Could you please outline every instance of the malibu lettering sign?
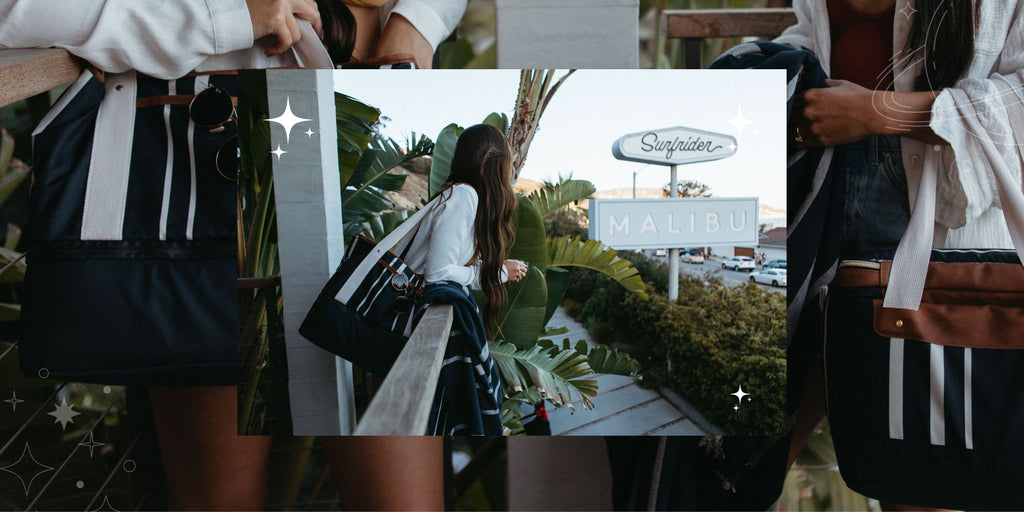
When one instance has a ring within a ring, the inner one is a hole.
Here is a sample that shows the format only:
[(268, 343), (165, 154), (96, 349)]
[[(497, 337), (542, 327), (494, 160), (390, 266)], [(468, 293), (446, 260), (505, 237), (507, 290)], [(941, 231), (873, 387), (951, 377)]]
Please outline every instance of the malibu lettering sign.
[(646, 249), (735, 244), (756, 244), (758, 240), (757, 226), (758, 198), (684, 198), (671, 199), (590, 200), (589, 209), (590, 223), (589, 236), (615, 249)]
[(628, 134), (621, 137), (613, 143), (612, 152), (615, 158), (621, 160), (663, 165), (676, 165), (710, 161), (726, 158), (735, 154), (737, 148), (736, 139), (728, 135), (678, 126)]

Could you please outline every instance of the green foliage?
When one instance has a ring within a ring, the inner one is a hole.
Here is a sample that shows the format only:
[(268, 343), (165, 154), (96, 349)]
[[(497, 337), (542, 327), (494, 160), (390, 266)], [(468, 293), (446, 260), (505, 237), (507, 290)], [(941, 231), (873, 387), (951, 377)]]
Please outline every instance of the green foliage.
[[(573, 401), (573, 392), (581, 398), (586, 409), (594, 406), (590, 398), (597, 395), (597, 384), (595, 380), (582, 378), (594, 374), (589, 365), (587, 356), (572, 348), (562, 348), (551, 345), (543, 345), (535, 341), (530, 347), (518, 347), (510, 343), (496, 341), (489, 344), (490, 352), (501, 373), (503, 388), (510, 401), (531, 402), (540, 397), (549, 400), (557, 406), (571, 405)], [(522, 393), (532, 387), (536, 389), (536, 394)]]
[[(693, 180), (682, 180), (677, 183), (677, 197), (682, 198), (711, 197), (710, 187), (703, 183)], [(662, 190), (663, 197), (670, 197), (670, 184), (666, 184)]]
[(582, 240), (578, 238), (564, 237), (548, 241), (549, 267), (581, 267), (600, 272), (609, 277), (629, 291), (643, 298), (647, 297), (642, 278), (629, 260), (619, 258), (616, 252), (596, 240)]
[(544, 326), (544, 321), (547, 303), (547, 288), (543, 275), (539, 269), (531, 266), (527, 272), (527, 276), (518, 282), (507, 284), (508, 296), (499, 313), (498, 326), (499, 336), (505, 340), (522, 349), (526, 349), (535, 344)]
[(538, 208), (542, 216), (546, 216), (569, 205), (589, 197), (596, 192), (596, 187), (590, 182), (585, 180), (562, 179), (557, 183), (545, 183), (544, 186), (529, 194), (531, 200)]
[(436, 138), (432, 156), (431, 169), (428, 190), (429, 195), (432, 196), (438, 191), (447, 179), (450, 172), (451, 160), (457, 140), (464, 129), (456, 124), (452, 123), (443, 128)]
[(543, 218), (538, 208), (528, 197), (519, 196), (511, 221), (515, 235), (515, 240), (508, 254), (508, 258), (521, 260), (526, 262), (533, 268), (539, 268), (542, 272), (548, 268), (548, 252), (546, 236), (544, 229)]

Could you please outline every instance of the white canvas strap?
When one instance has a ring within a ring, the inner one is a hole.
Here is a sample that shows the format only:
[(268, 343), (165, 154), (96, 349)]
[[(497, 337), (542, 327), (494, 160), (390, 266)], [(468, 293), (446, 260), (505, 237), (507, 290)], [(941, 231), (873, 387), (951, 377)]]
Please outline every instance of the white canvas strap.
[(441, 199), (440, 195), (397, 227), (377, 244), (359, 264), (335, 296), (335, 299), (346, 305), (374, 265), (385, 253), (397, 244), (407, 235), (413, 232), (426, 217), (428, 213), (434, 210)]
[(307, 69), (333, 69), (334, 65), (326, 49), (309, 22), (304, 20), (297, 20), (300, 30), (301, 38), (293, 47), (294, 52), (298, 58), (300, 66)]
[(111, 74), (106, 76), (105, 98), (98, 109), (85, 194), (80, 236), (84, 240), (121, 240), (128, 190), (131, 150), (118, 150), (114, 148), (130, 147), (134, 134), (136, 91), (136, 79), (134, 70), (123, 73)]
[[(934, 234), (935, 202), (938, 171), (938, 151), (928, 150), (925, 155), (920, 187), (909, 225), (901, 240), (894, 257), (888, 286), (882, 307), (915, 310), (919, 308), (923, 291)], [(960, 106), (961, 117), (970, 133), (979, 134), (974, 139), (983, 151), (988, 160), (1011, 239), (1020, 259), (1024, 264), (1024, 194), (991, 137), (985, 136), (988, 132), (979, 120), (979, 114), (964, 91), (950, 88), (949, 93), (954, 94), (954, 103)], [(1024, 106), (1021, 99), (1010, 84), (1000, 79), (992, 80), (1000, 90), (1009, 120), (1009, 126), (1024, 127)], [(1024, 133), (1015, 134), (1018, 162), (1024, 169)]]

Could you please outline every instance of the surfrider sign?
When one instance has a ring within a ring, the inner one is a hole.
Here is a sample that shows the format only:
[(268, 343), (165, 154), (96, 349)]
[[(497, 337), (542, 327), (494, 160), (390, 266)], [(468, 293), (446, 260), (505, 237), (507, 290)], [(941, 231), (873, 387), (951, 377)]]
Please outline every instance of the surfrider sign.
[(676, 165), (710, 161), (726, 158), (735, 154), (737, 147), (736, 139), (728, 135), (678, 126), (628, 134), (621, 137), (613, 143), (612, 152), (615, 159), (661, 165)]
[(733, 244), (756, 244), (758, 240), (758, 198), (684, 198), (680, 199), (656, 199), (590, 200), (589, 209), (590, 224), (589, 236), (615, 249), (646, 249)]

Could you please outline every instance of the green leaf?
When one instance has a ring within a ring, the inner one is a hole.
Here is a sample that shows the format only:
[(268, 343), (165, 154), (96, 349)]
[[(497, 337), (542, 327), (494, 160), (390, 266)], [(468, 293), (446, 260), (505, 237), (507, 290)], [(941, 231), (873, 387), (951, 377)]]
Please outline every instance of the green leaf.
[(543, 187), (531, 193), (528, 198), (536, 205), (542, 216), (546, 217), (552, 213), (568, 205), (587, 198), (596, 193), (596, 188), (591, 182), (583, 180), (564, 179), (557, 183), (545, 183)]
[(445, 69), (459, 69), (463, 68), (473, 59), (474, 55), (472, 44), (467, 38), (462, 37), (454, 42), (444, 42), (439, 45), (437, 50), (439, 55), (440, 68)]
[(545, 273), (545, 279), (547, 283), (548, 291), (548, 298), (545, 316), (545, 325), (550, 321), (558, 307), (564, 297), (570, 282), (570, 273), (567, 269), (558, 267), (549, 267)]
[(636, 268), (627, 260), (617, 257), (617, 252), (605, 246), (597, 240), (589, 240), (583, 241), (578, 237), (571, 237), (567, 236), (548, 240), (549, 267), (579, 267), (586, 268), (600, 272), (608, 276), (639, 297), (646, 300), (647, 296), (645, 286)]
[(447, 179), (450, 172), (451, 159), (453, 155), (455, 146), (458, 138), (464, 129), (456, 124), (453, 123), (446, 126), (438, 135), (436, 139), (432, 157), (428, 192), (431, 197), (438, 191)]
[[(572, 406), (573, 394), (578, 394), (586, 409), (593, 408), (593, 401), (589, 398), (597, 395), (597, 380), (584, 378), (593, 374), (585, 356), (573, 350), (556, 350), (536, 344), (527, 348), (519, 348), (510, 343), (496, 341), (489, 344), (490, 352), (500, 372), (505, 393), (511, 397), (535, 387), (537, 393), (557, 406)], [(526, 398), (531, 398), (526, 392)]]
[(463, 67), (466, 69), (494, 69), (497, 67), (496, 62), (496, 45), (492, 42), (491, 44), (478, 54)]
[(533, 268), (539, 268), (542, 272), (546, 270), (548, 265), (548, 255), (546, 234), (541, 214), (534, 204), (525, 196), (519, 196), (516, 209), (512, 217), (512, 224), (515, 235), (515, 241), (509, 253), (508, 258), (526, 261)]
[(493, 126), (503, 133), (507, 134), (508, 128), (508, 117), (505, 113), (491, 112), (484, 120), (482, 124)]
[(21, 309), (21, 304), (4, 303), (0, 303), (0, 322), (12, 322), (20, 319)]
[(498, 322), (500, 336), (506, 341), (510, 342), (520, 347), (527, 347), (535, 344), (544, 325), (544, 316), (546, 311), (547, 295), (547, 289), (543, 275), (537, 268), (531, 267), (524, 278), (520, 282), (507, 284), (508, 296), (499, 313)]
[[(640, 363), (625, 352), (621, 352), (614, 348), (610, 348), (604, 345), (595, 347), (587, 352), (588, 357), (588, 361), (595, 373), (628, 376), (634, 376), (638, 374), (640, 370)], [(585, 341), (583, 347), (577, 346), (578, 351), (587, 349)]]

